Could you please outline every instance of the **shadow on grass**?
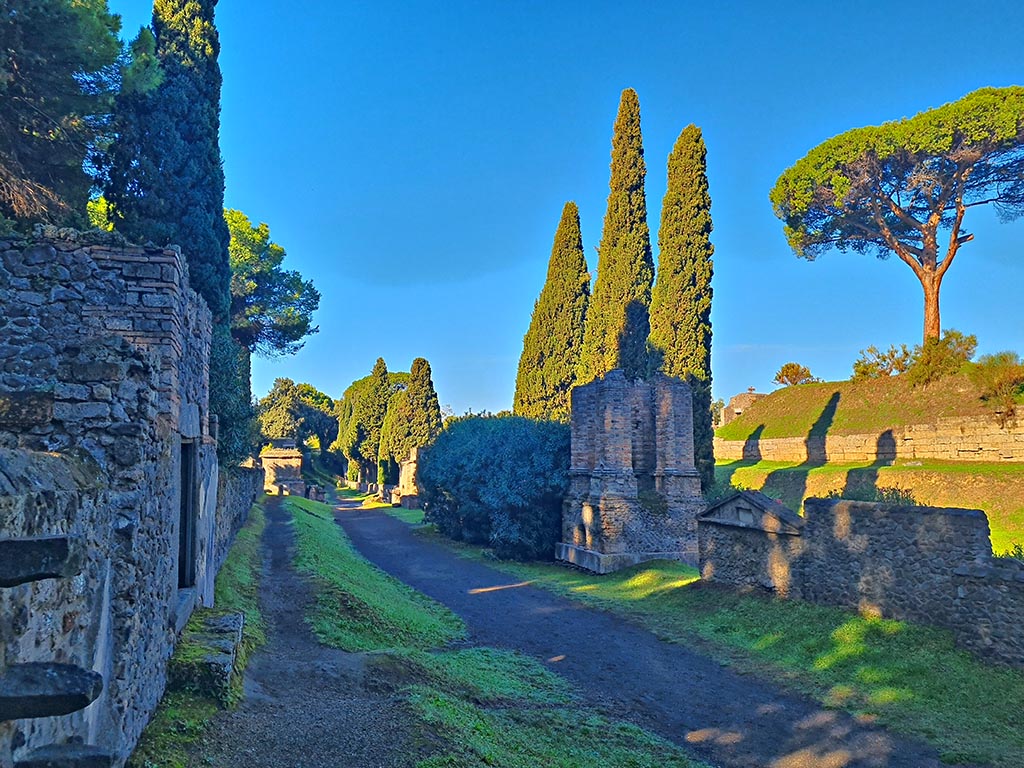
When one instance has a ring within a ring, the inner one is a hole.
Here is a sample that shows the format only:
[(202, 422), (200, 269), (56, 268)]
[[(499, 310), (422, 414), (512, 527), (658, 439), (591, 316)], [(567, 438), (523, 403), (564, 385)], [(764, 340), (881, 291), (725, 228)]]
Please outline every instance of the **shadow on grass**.
[(761, 490), (768, 495), (781, 500), (793, 509), (799, 509), (806, 494), (808, 476), (811, 470), (825, 465), (828, 461), (826, 442), (828, 432), (832, 425), (840, 398), (840, 392), (836, 391), (831, 396), (825, 407), (811, 428), (805, 440), (806, 458), (804, 462), (795, 467), (775, 471), (768, 475)]

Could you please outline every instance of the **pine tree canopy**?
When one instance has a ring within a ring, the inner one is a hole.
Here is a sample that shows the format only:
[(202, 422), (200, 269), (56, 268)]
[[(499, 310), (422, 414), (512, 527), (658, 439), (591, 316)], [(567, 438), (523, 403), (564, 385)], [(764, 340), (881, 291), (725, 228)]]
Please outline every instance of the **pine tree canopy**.
[(700, 128), (689, 124), (680, 135), (668, 160), (668, 182), (661, 213), (657, 282), (653, 289), (650, 313), (650, 345), (663, 373), (686, 380), (692, 388), (695, 450), (695, 462), (706, 492), (714, 482), (713, 431), (711, 408), (711, 352), (712, 332), (710, 316), (712, 300), (713, 247), (710, 241), (712, 228), (710, 195), (706, 171), (706, 149)]
[(115, 63), (122, 49), (117, 37), (121, 18), (110, 13), (105, 0), (5, 0), (0, 13), (0, 208), (0, 217), (25, 223), (42, 220), (60, 224), (83, 225), (91, 181), (85, 167), (107, 127), (116, 81)]
[(650, 305), (654, 268), (651, 250), (644, 187), (646, 173), (641, 132), (639, 102), (635, 90), (623, 90), (613, 135), (610, 189), (599, 252), (597, 275), (588, 311), (577, 382), (582, 385), (616, 368), (622, 367), (630, 378), (644, 376), (647, 372), (645, 349), (638, 347), (639, 338), (646, 344), (646, 312)]
[(535, 419), (567, 421), (570, 415), (570, 392), (575, 383), (583, 341), (584, 327), (590, 293), (590, 280), (582, 244), (578, 208), (574, 202), (566, 202), (552, 247), (545, 284), (535, 305), (529, 329), (524, 337), (523, 350), (519, 363), (513, 409), (515, 414)]

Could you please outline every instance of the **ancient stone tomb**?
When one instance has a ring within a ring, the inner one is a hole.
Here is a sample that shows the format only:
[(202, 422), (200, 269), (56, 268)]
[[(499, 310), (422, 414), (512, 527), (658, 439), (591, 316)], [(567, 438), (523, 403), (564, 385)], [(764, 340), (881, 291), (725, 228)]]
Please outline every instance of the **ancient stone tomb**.
[(680, 380), (661, 375), (646, 381), (628, 381), (622, 370), (614, 370), (597, 380), (572, 391), (570, 492), (564, 504), (562, 542), (556, 546), (556, 557), (602, 574), (651, 559), (670, 558), (697, 565), (697, 516), (704, 508), (699, 475), (694, 465), (692, 398), (689, 386)]

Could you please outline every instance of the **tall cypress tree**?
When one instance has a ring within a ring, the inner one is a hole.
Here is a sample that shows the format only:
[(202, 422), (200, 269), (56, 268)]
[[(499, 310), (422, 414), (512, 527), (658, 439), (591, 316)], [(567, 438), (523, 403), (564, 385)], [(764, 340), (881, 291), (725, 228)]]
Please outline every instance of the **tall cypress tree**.
[(590, 291), (590, 280), (582, 244), (578, 208), (574, 202), (567, 202), (564, 207), (551, 252), (546, 282), (535, 305), (530, 325), (525, 336), (517, 376), (513, 410), (515, 414), (536, 419), (567, 421), (570, 415), (570, 392), (575, 383), (583, 341), (584, 327)]
[(622, 95), (613, 135), (610, 190), (600, 246), (597, 276), (588, 312), (577, 382), (583, 384), (617, 367), (622, 367), (631, 378), (646, 375), (645, 330), (654, 274), (644, 190), (645, 168), (638, 97), (634, 90), (626, 88)]
[(179, 243), (188, 260), (191, 286), (205, 299), (214, 316), (210, 369), (210, 408), (221, 417), (221, 456), (234, 457), (248, 449), (250, 391), (242, 352), (230, 336), (230, 292), (229, 233), (224, 217), (224, 180), (219, 143), (221, 74), (218, 62), (219, 40), (213, 17), (217, 0), (155, 0), (152, 26), (159, 77), (144, 78), (142, 84), (125, 90), (115, 109), (116, 138), (109, 152), (106, 192), (113, 227), (135, 242)]
[(687, 380), (693, 390), (695, 459), (706, 492), (714, 482), (713, 430), (711, 412), (711, 319), (713, 261), (711, 205), (706, 169), (706, 148), (699, 128), (691, 124), (682, 131), (668, 160), (668, 183), (661, 214), (657, 282), (654, 287), (650, 312), (650, 343), (660, 358), (662, 372)]
[(423, 358), (416, 358), (412, 364), (407, 389), (399, 392), (391, 399), (381, 433), (379, 471), (380, 482), (394, 482), (398, 463), (408, 458), (412, 449), (422, 447), (432, 442), (441, 430), (442, 422), (438, 398), (433, 384), (429, 362)]

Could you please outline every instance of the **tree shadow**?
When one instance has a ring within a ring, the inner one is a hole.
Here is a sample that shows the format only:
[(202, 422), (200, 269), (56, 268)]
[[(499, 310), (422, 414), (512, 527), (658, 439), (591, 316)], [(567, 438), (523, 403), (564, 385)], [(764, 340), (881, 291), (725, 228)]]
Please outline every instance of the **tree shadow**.
[(806, 459), (796, 467), (776, 470), (766, 477), (762, 490), (765, 494), (779, 499), (794, 510), (799, 509), (806, 494), (808, 477), (811, 470), (825, 465), (828, 461), (826, 437), (833, 422), (840, 398), (840, 392), (836, 391), (831, 396), (825, 407), (810, 429), (805, 441)]
[(631, 300), (625, 310), (625, 323), (617, 339), (617, 348), (618, 356), (617, 367), (622, 369), (629, 380), (649, 378), (652, 374), (660, 370), (663, 356), (661, 351), (649, 346), (647, 340), (650, 333), (649, 309), (639, 300)]
[(861, 468), (855, 468), (848, 471), (840, 498), (855, 500), (871, 500), (877, 497), (879, 468), (891, 465), (895, 462), (896, 454), (896, 443), (893, 430), (889, 429), (880, 434), (876, 442), (875, 459), (871, 465)]

